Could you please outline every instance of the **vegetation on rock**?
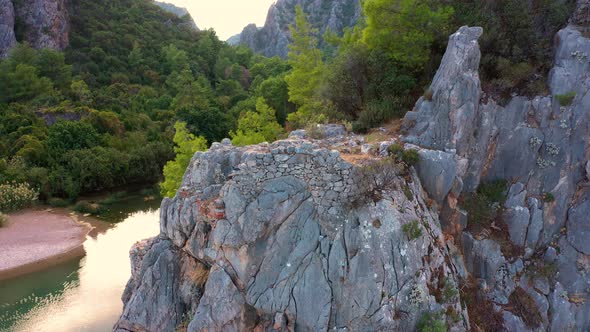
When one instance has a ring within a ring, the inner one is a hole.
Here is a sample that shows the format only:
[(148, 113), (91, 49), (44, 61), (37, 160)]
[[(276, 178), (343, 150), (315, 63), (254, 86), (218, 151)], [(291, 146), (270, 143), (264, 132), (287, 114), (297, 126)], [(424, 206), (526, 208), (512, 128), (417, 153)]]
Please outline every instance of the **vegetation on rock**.
[(402, 230), (406, 235), (410, 241), (413, 240), (418, 239), (422, 234), (422, 230), (420, 226), (420, 222), (416, 220), (413, 221), (408, 223), (407, 223), (402, 226)]
[(176, 122), (175, 127), (176, 133), (174, 138), (176, 158), (166, 164), (163, 171), (165, 179), (161, 184), (161, 194), (165, 197), (173, 197), (180, 186), (184, 174), (195, 152), (206, 150), (206, 140), (202, 137), (196, 137), (188, 131), (185, 122)]

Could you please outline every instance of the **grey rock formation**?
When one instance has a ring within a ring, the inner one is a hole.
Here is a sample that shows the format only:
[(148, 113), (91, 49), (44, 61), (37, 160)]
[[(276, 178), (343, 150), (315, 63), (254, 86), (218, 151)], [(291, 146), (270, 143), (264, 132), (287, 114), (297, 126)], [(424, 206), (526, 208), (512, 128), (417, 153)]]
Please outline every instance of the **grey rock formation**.
[(424, 149), (419, 151), (420, 160), (416, 168), (419, 176), (425, 189), (437, 202), (442, 203), (449, 192), (457, 175), (457, 163), (455, 159), (455, 154), (442, 151)]
[(9, 51), (16, 43), (16, 39), (14, 30), (15, 20), (15, 14), (13, 5), (11, 0), (0, 0), (0, 59), (1, 59), (7, 56)]
[[(467, 271), (475, 277), (485, 279), (489, 289), (486, 296), (495, 303), (509, 304), (509, 296), (523, 276), (534, 280), (541, 272), (535, 270), (554, 263), (558, 278), (547, 280), (540, 293), (531, 289), (530, 294), (537, 304), (543, 318), (541, 329), (562, 330), (587, 330), (590, 326), (589, 312), (590, 284), (586, 272), (590, 267), (588, 238), (590, 229), (590, 208), (587, 181), (590, 140), (590, 98), (587, 98), (590, 85), (590, 41), (581, 26), (587, 25), (588, 0), (580, 0), (571, 24), (557, 33), (556, 43), (555, 65), (550, 74), (549, 84), (552, 95), (532, 98), (516, 97), (504, 107), (498, 105), (492, 100), (482, 101), (478, 70), (480, 55), (477, 39), (482, 33), (481, 29), (464, 27), (450, 37), (448, 48), (432, 84), (432, 101), (422, 97), (404, 119), (405, 141), (419, 146), (426, 151), (438, 150), (439, 155), (451, 154), (447, 160), (466, 160), (465, 171), (445, 172), (462, 184), (462, 192), (473, 192), (482, 181), (502, 179), (512, 182), (504, 208), (503, 217), (510, 245), (526, 249), (524, 256), (504, 256), (508, 249), (505, 242), (485, 238), (489, 232), (475, 235), (465, 230), (458, 239), (462, 244)], [(447, 162), (438, 165), (428, 165), (418, 172), (428, 194), (442, 205), (443, 225), (461, 225), (463, 212), (458, 205), (455, 191), (446, 189), (454, 182), (443, 177), (433, 182), (433, 174), (446, 173), (435, 169), (443, 169)], [(502, 311), (506, 328), (524, 329), (520, 318), (508, 312)], [(559, 243), (560, 252), (551, 251), (555, 257), (552, 262), (542, 259), (548, 245)], [(570, 105), (560, 105), (555, 95), (574, 93), (575, 97)], [(431, 163), (433, 152), (423, 153), (423, 166)], [(521, 264), (531, 266), (518, 274), (516, 263)], [(549, 192), (554, 199), (544, 199)], [(490, 225), (488, 231), (498, 226)]]
[(68, 46), (69, 42), (69, 32), (70, 26), (68, 8), (69, 4), (67, 0), (24, 0), (20, 1), (13, 1), (17, 17), (18, 17), (24, 26), (26, 32), (24, 38), (33, 48), (48, 48), (62, 50)]
[(175, 6), (175, 5), (170, 3), (157, 1), (154, 1), (154, 4), (159, 7), (165, 11), (173, 14), (180, 18), (186, 18), (191, 27), (195, 30), (198, 31), (199, 29), (197, 25), (186, 8), (182, 7)]
[(572, 24), (582, 28), (586, 28), (590, 27), (590, 0), (577, 0), (577, 5), (576, 10), (571, 20)]
[[(457, 288), (456, 268), (444, 243), (436, 213), (425, 204), (419, 179), (414, 171), (393, 176), (377, 201), (368, 198), (360, 167), (344, 161), (338, 152), (324, 148), (305, 140), (297, 139), (241, 148), (216, 143), (208, 152), (198, 152), (192, 160), (176, 197), (163, 200), (161, 211), (161, 233), (158, 238), (141, 244), (132, 251), (133, 274), (123, 298), (125, 305), (123, 314), (115, 330), (170, 330), (188, 321), (188, 331), (298, 330), (303, 331), (351, 330), (356, 331), (392, 330), (412, 330), (422, 312), (430, 310), (440, 311), (448, 308), (463, 313), (457, 296), (437, 304), (434, 291), (442, 284)], [(204, 287), (190, 281), (195, 262), (205, 264), (210, 270)], [(404, 225), (416, 221), (421, 234), (411, 238), (402, 229)], [(456, 331), (465, 330), (467, 322), (448, 322)]]
[(239, 43), (250, 47), (254, 52), (262, 54), (266, 56), (279, 56), (285, 58), (288, 53), (288, 46), (290, 39), (290, 35), (289, 26), (294, 24), (295, 10), (295, 5), (300, 5), (309, 16), (309, 21), (315, 28), (319, 30), (318, 36), (322, 36), (327, 29), (337, 33), (342, 33), (343, 29), (354, 25), (360, 16), (360, 0), (278, 0), (276, 3), (272, 4), (268, 12), (264, 27), (258, 28), (253, 24), (246, 26), (240, 35), (239, 39)]

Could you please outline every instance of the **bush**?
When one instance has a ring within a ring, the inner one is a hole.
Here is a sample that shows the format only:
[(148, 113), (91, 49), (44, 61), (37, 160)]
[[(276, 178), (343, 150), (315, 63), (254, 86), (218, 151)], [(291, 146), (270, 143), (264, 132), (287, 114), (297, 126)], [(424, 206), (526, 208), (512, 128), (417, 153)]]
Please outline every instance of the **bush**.
[(86, 201), (80, 201), (74, 206), (74, 210), (80, 213), (87, 214), (92, 214), (97, 215), (103, 212), (104, 208), (99, 204)]
[(481, 184), (475, 193), (470, 193), (462, 198), (462, 207), (468, 212), (468, 222), (472, 225), (486, 226), (492, 223), (497, 217), (501, 206), (504, 202), (506, 198), (506, 190), (507, 182), (503, 180), (500, 180)]
[(391, 156), (401, 158), (401, 156), (404, 151), (403, 147), (401, 145), (397, 144), (391, 144), (387, 149), (388, 155)]
[(50, 198), (47, 200), (47, 204), (48, 204), (52, 207), (66, 207), (70, 205), (70, 203), (69, 201), (64, 199), (58, 198), (52, 197), (54, 198)]
[(543, 196), (543, 201), (547, 203), (549, 203), (555, 201), (555, 198), (553, 194), (549, 192), (546, 192)]
[(402, 154), (402, 159), (404, 163), (409, 166), (413, 166), (417, 164), (419, 162), (420, 158), (417, 150), (411, 149), (407, 150), (405, 150)]
[(382, 197), (382, 192), (396, 189), (395, 182), (400, 170), (399, 167), (392, 158), (386, 158), (363, 166), (359, 169), (357, 174), (359, 191), (358, 199), (363, 200), (370, 198), (375, 202), (379, 201)]
[(414, 240), (418, 238), (422, 235), (422, 228), (421, 230), (420, 225), (419, 221), (415, 220), (411, 222), (403, 225), (401, 230), (405, 233), (409, 240)]
[(0, 185), (0, 210), (6, 212), (13, 211), (25, 208), (30, 206), (37, 200), (39, 195), (38, 191), (31, 188), (28, 183), (8, 183)]
[(433, 100), (433, 90), (429, 88), (424, 92), (423, 96), (426, 100), (431, 101)]
[(396, 159), (398, 161), (402, 161), (408, 166), (412, 166), (418, 163), (420, 158), (418, 151), (413, 149), (405, 150), (401, 145), (397, 144), (391, 144), (387, 150), (389, 155)]
[(100, 205), (111, 205), (116, 203), (122, 200), (127, 194), (125, 191), (121, 191), (110, 195), (106, 198), (100, 201)]
[(320, 139), (324, 138), (324, 131), (321, 125), (314, 123), (310, 123), (305, 126), (305, 133), (308, 138), (315, 139)]
[(357, 133), (367, 133), (372, 128), (379, 126), (395, 117), (402, 117), (404, 113), (404, 108), (401, 101), (397, 99), (388, 98), (388, 99), (370, 101), (359, 115), (358, 119), (353, 124), (352, 130)]
[(4, 227), (7, 223), (8, 222), (8, 218), (5, 214), (1, 213), (0, 214), (0, 228)]
[(447, 324), (443, 319), (440, 314), (435, 313), (431, 312), (424, 312), (418, 321), (416, 328), (417, 332), (447, 332)]
[(527, 327), (534, 329), (538, 328), (541, 324), (542, 320), (542, 317), (534, 299), (521, 287), (517, 287), (512, 293), (509, 297), (509, 310), (521, 318)]
[(444, 285), (442, 289), (441, 295), (441, 299), (443, 303), (447, 303), (449, 302), (456, 297), (459, 293), (457, 289), (453, 283), (452, 283), (448, 277), (444, 279)]
[(555, 95), (556, 100), (557, 99), (561, 106), (570, 106), (576, 96), (576, 92), (572, 92), (574, 91), (568, 93), (559, 95)]

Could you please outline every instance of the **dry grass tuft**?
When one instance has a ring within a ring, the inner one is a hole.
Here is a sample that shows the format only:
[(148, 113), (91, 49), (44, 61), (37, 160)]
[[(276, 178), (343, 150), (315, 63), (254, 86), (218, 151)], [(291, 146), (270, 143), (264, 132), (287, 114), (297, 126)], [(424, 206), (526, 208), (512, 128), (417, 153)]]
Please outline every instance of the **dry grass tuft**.
[(198, 263), (197, 264), (196, 268), (192, 270), (187, 272), (188, 277), (193, 281), (196, 286), (202, 287), (204, 286), (208, 279), (209, 274), (209, 270), (204, 264)]

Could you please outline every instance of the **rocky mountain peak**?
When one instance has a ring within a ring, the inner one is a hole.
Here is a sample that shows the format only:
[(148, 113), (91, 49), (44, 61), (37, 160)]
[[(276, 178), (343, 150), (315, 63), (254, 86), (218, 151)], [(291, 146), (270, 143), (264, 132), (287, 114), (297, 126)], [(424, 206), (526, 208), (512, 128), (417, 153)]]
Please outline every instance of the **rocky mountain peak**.
[(190, 23), (191, 27), (198, 31), (199, 29), (187, 9), (183, 7), (179, 7), (167, 2), (154, 1), (154, 4), (159, 7), (165, 11), (173, 14), (180, 18), (190, 17)]
[(318, 37), (321, 37), (327, 29), (340, 34), (344, 28), (354, 26), (360, 16), (361, 8), (359, 0), (339, 0), (335, 1), (321, 0), (279, 0), (270, 6), (264, 26), (259, 29), (251, 25), (245, 27), (240, 37), (240, 44), (248, 46), (257, 53), (267, 56), (279, 56), (285, 58), (288, 53), (288, 46), (290, 39), (289, 25), (294, 24), (295, 12), (295, 6), (300, 5), (309, 16), (309, 21), (319, 32)]

